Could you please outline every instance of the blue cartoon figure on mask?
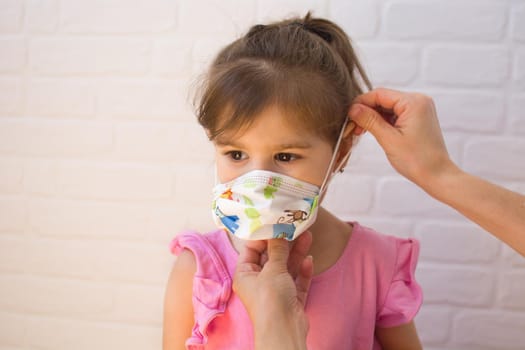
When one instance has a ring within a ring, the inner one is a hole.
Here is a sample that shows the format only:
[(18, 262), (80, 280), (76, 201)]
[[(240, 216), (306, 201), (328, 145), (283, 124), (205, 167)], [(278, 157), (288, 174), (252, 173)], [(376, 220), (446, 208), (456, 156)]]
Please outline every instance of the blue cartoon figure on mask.
[(222, 223), (227, 229), (229, 231), (233, 234), (235, 233), (235, 232), (239, 227), (240, 226), (236, 223), (239, 219), (240, 218), (236, 215), (229, 215), (231, 216), (225, 215), (216, 205), (215, 208), (215, 213)]
[(295, 226), (292, 224), (273, 224), (273, 238), (284, 238), (288, 240), (292, 240), (295, 232)]

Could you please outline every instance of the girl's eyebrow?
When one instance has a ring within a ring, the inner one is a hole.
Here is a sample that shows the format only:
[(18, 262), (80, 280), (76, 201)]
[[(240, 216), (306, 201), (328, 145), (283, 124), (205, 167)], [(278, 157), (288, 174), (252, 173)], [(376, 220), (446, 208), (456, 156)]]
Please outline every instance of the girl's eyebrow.
[[(299, 142), (278, 144), (276, 148), (281, 149), (307, 149), (312, 147), (311, 143), (303, 141), (297, 141)], [(228, 140), (227, 138), (216, 138), (214, 141), (217, 146), (221, 147), (225, 147), (225, 146), (242, 149), (245, 147), (244, 144), (236, 142), (232, 140)]]
[(222, 147), (226, 146), (230, 146), (236, 148), (243, 148), (243, 145), (232, 140), (228, 140), (227, 138), (223, 137), (217, 137), (216, 139), (215, 137), (214, 143), (218, 146)]
[(306, 142), (298, 142), (296, 143), (287, 143), (279, 145), (279, 148), (284, 149), (293, 149), (295, 148), (300, 149), (304, 149), (311, 148), (312, 146), (310, 143)]

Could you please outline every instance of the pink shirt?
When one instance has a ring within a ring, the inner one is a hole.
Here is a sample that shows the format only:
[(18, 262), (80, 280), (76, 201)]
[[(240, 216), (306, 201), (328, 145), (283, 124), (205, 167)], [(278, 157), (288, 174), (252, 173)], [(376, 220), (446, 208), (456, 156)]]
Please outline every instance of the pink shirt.
[[(422, 292), (414, 276), (420, 244), (415, 240), (398, 238), (381, 234), (353, 222), (353, 232), (342, 255), (332, 267), (313, 278), (306, 306), (310, 327), (307, 342), (309, 350), (344, 349), (382, 349), (374, 336), (375, 327), (393, 327), (410, 322), (418, 311), (422, 302)], [(190, 249), (196, 257), (197, 265), (193, 288), (193, 304), (196, 320), (191, 337), (186, 341), (187, 349), (253, 349), (253, 330), (245, 308), (231, 289), (232, 279), (238, 255), (230, 243), (226, 231), (218, 230), (204, 235), (194, 232), (182, 232), (171, 242), (171, 251), (177, 255), (184, 249)]]

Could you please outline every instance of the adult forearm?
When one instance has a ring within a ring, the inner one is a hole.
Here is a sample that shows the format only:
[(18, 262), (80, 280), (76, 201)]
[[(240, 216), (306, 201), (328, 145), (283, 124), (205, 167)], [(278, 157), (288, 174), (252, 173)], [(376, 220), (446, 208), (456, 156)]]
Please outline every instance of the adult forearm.
[(439, 174), (431, 181), (427, 181), (427, 185), (422, 187), (432, 196), (438, 200), (450, 206), (507, 244), (525, 257), (525, 196), (496, 185), (463, 171), (456, 166), (451, 164), (446, 171)]

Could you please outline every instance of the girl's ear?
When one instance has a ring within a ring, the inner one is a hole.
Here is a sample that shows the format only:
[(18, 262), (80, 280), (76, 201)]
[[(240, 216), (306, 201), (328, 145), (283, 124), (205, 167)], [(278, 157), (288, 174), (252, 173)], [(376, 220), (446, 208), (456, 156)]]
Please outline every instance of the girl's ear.
[(356, 124), (351, 120), (349, 120), (346, 125), (342, 138), (338, 153), (336, 165), (343, 161), (345, 163), (341, 165), (340, 169), (342, 169), (346, 166), (353, 143), (353, 140), (355, 136), (353, 132), (356, 126)]

